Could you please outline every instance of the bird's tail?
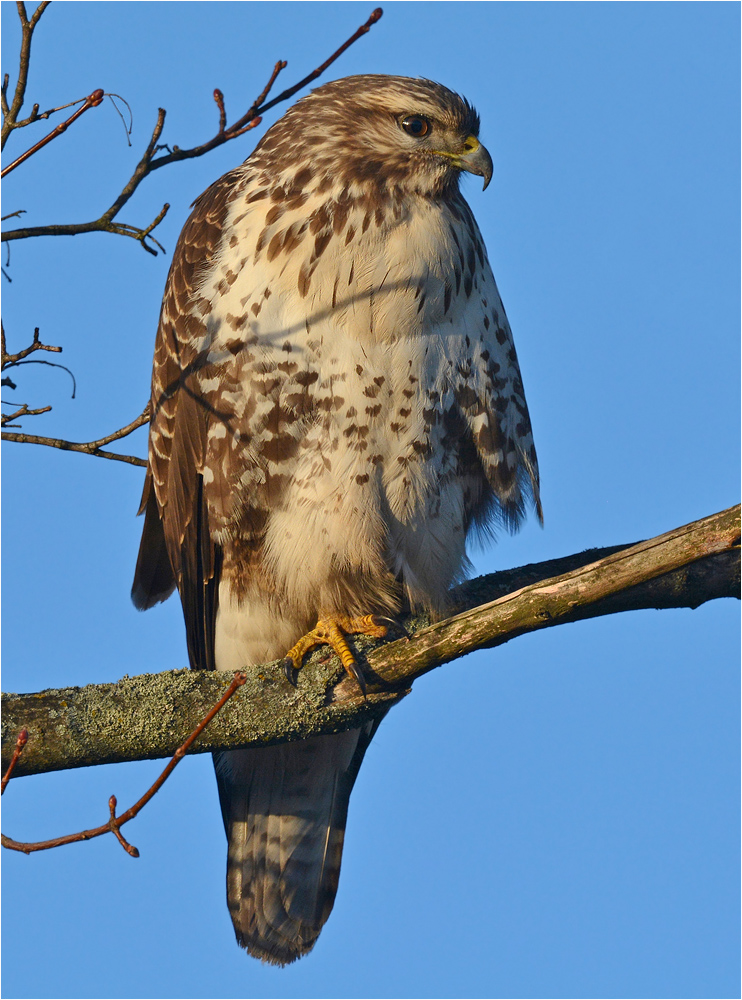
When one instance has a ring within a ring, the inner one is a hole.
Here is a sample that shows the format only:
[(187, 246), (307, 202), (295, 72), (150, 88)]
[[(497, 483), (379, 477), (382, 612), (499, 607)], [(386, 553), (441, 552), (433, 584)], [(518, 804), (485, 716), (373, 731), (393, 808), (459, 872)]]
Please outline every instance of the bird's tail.
[(227, 897), (238, 943), (254, 956), (277, 965), (286, 965), (310, 951), (333, 907), (338, 885), (349, 797), (366, 750), (377, 727), (377, 721), (355, 730), (271, 747), (224, 752), (214, 755), (223, 817), (228, 840)]

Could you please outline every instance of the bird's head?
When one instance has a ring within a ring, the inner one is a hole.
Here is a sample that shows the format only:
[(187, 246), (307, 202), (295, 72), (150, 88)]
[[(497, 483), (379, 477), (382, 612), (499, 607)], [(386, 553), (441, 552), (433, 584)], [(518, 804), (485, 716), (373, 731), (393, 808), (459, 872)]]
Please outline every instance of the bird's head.
[(479, 140), (479, 116), (466, 100), (439, 84), (427, 80), (379, 75), (347, 77), (321, 86), (290, 109), (284, 117), (269, 130), (256, 151), (254, 164), (278, 167), (282, 170), (301, 163), (318, 184), (326, 188), (338, 184), (403, 190), (423, 195), (438, 195), (456, 188), (462, 171), (482, 176), (486, 187), (492, 176), (492, 159)]

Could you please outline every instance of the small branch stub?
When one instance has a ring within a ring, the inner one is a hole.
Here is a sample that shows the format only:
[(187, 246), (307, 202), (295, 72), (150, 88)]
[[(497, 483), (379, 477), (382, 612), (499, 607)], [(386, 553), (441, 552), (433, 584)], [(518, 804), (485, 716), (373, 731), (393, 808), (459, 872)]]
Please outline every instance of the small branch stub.
[(0, 783), (0, 795), (4, 794), (5, 790), (17, 763), (28, 741), (28, 732), (24, 727), (18, 735), (16, 743), (12, 757)]

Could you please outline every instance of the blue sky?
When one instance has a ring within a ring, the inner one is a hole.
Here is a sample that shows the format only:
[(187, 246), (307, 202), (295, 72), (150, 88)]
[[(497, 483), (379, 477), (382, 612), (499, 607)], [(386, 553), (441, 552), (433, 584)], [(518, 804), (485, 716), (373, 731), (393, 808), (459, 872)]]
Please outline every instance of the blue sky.
[[(111, 838), (33, 856), (3, 855), (3, 996), (8, 997), (725, 997), (738, 995), (738, 604), (720, 600), (695, 611), (640, 612), (551, 629), (449, 665), (424, 678), (384, 723), (365, 760), (351, 803), (347, 843), (336, 907), (312, 955), (286, 970), (263, 967), (236, 948), (223, 895), (225, 848), (210, 757), (191, 757), (126, 832), (142, 856), (133, 862)], [(428, 76), (464, 93), (477, 107), (496, 171), (488, 191), (464, 179), (515, 334), (541, 464), (545, 521), (474, 555), (478, 573), (654, 535), (738, 502), (739, 6), (731, 3), (440, 3), (387, 3), (382, 21), (332, 68), (326, 79), (366, 71)], [(25, 207), (27, 224), (91, 220), (109, 205), (130, 175), (149, 137), (159, 105), (169, 111), (163, 141), (189, 147), (211, 136), (218, 120), (210, 93), (220, 86), (232, 120), (252, 102), (278, 57), (289, 60), (285, 86), (318, 64), (369, 15), (372, 3), (64, 3), (49, 7), (35, 38), (28, 101), (52, 107), (102, 88), (123, 95), (134, 109), (133, 147), (107, 101), (6, 180), (4, 213)], [(3, 689), (21, 691), (105, 681), (187, 665), (180, 610), (174, 601), (146, 614), (135, 613), (128, 596), (138, 543), (141, 469), (8, 443), (3, 448)], [(36, 325), (77, 375), (77, 399), (64, 372), (38, 366), (19, 369), (14, 399), (54, 410), (24, 424), (27, 431), (87, 441), (129, 422), (146, 402), (157, 314), (172, 249), (194, 197), (252, 150), (261, 129), (205, 157), (161, 170), (142, 185), (120, 220), (146, 226), (167, 200), (173, 207), (157, 234), (169, 254), (152, 259), (131, 239), (94, 235), (13, 243), (3, 313), (11, 350), (26, 346)], [(101, 823), (112, 791), (124, 808), (147, 787), (161, 765), (149, 762), (14, 780), (4, 800), (3, 829), (17, 838), (38, 839)], [(18, 37), (15, 4), (3, 3), (3, 65), (14, 83)], [(5, 153), (15, 156), (51, 126), (42, 124), (12, 137)], [(127, 441), (126, 449), (145, 455), (144, 430)]]

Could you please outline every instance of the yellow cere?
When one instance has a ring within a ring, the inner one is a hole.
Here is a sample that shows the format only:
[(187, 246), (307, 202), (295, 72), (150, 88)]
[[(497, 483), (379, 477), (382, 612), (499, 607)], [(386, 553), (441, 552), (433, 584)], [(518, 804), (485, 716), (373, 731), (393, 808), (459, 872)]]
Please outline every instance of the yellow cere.
[(436, 155), (440, 155), (457, 161), (461, 156), (476, 152), (480, 146), (478, 139), (473, 135), (469, 135), (464, 142), (463, 148), (457, 152), (453, 152), (442, 150), (432, 150)]

